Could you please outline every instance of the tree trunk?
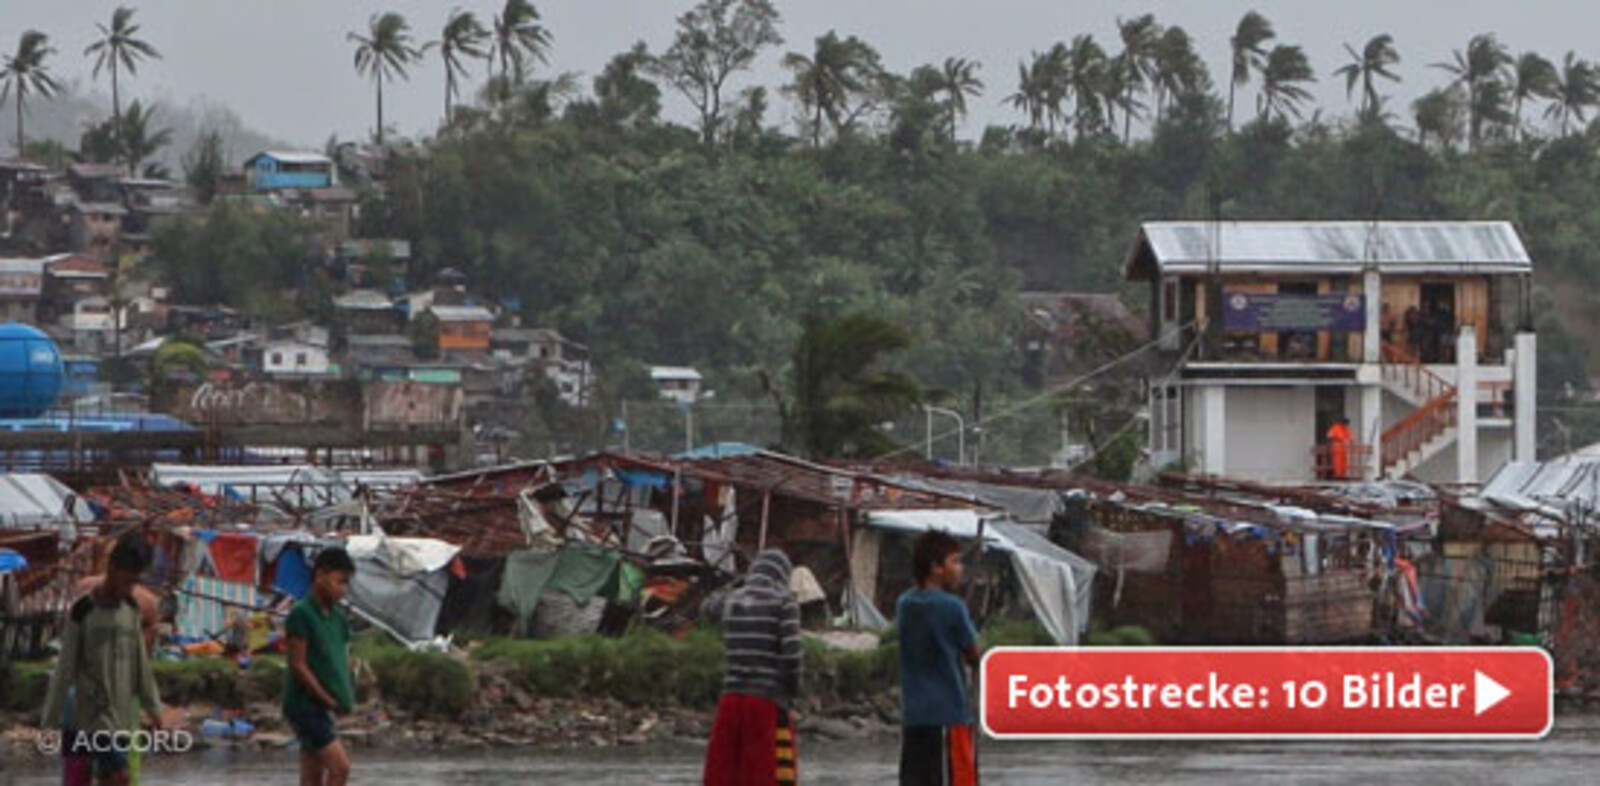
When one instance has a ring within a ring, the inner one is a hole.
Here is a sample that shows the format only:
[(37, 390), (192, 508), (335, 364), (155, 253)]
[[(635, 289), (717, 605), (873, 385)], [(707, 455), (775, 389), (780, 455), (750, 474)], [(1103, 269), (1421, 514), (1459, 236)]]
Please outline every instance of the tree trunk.
[(24, 158), (25, 137), (24, 132), (23, 101), (23, 90), (20, 81), (18, 82), (16, 95), (17, 153), (19, 159)]
[(120, 99), (117, 60), (113, 51), (110, 69), (113, 93), (113, 149), (119, 158), (121, 158), (125, 166), (128, 166), (127, 152), (123, 147), (120, 105)]
[(375, 138), (378, 146), (382, 147), (384, 143), (384, 133), (382, 79), (382, 74), (381, 67), (376, 67), (375, 74), (377, 124)]
[(1133, 114), (1133, 89), (1131, 83), (1127, 90), (1127, 105), (1124, 109), (1124, 144), (1127, 145), (1131, 140), (1131, 121)]
[(1235, 98), (1236, 84), (1230, 77), (1228, 108), (1228, 113), (1227, 126), (1230, 133), (1233, 129)]

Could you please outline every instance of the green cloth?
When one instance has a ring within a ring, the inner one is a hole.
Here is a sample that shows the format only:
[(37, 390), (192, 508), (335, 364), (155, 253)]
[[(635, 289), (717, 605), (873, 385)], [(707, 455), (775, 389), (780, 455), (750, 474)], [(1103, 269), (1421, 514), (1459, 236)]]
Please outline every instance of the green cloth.
[(42, 720), (44, 728), (62, 728), (68, 692), (73, 691), (72, 726), (77, 731), (135, 731), (140, 727), (138, 709), (142, 707), (153, 716), (159, 716), (160, 702), (150, 660), (143, 637), (141, 613), (131, 600), (103, 607), (92, 593), (73, 604), (62, 636), (61, 653), (50, 683)]
[(505, 570), (497, 596), (497, 603), (517, 614), (517, 635), (524, 634), (527, 618), (532, 614), (544, 593), (552, 591), (564, 593), (582, 606), (597, 595), (615, 596), (617, 589), (618, 566), (620, 559), (617, 552), (588, 544), (572, 544), (552, 552), (529, 550), (514, 552), (506, 558)]
[[(286, 637), (304, 639), (307, 643), (307, 664), (321, 686), (339, 705), (339, 711), (348, 711), (355, 704), (349, 665), (349, 625), (345, 610), (337, 605), (326, 611), (311, 593), (293, 606), (285, 624)], [(285, 680), (283, 708), (286, 717), (293, 717), (326, 709), (291, 671)]]

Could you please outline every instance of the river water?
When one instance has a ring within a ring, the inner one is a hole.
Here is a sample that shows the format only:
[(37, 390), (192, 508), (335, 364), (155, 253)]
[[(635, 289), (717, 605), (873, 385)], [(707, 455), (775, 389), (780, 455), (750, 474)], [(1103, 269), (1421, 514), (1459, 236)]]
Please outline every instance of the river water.
[[(1544, 741), (1517, 743), (1437, 742), (1143, 742), (983, 743), (980, 759), (984, 783), (1015, 785), (1129, 783), (1237, 784), (1241, 783), (1304, 784), (1545, 784), (1565, 786), (1600, 782), (1600, 717), (1559, 718), (1556, 731)], [(352, 784), (451, 786), (648, 784), (697, 783), (702, 752), (696, 748), (602, 748), (562, 753), (481, 752), (416, 756), (384, 750), (356, 750)], [(247, 753), (213, 750), (160, 760), (147, 767), (145, 784), (291, 786), (297, 782), (293, 752)], [(873, 784), (894, 782), (897, 747), (893, 739), (874, 743), (815, 743), (801, 743), (802, 784)], [(0, 771), (0, 786), (45, 786), (59, 783), (59, 775), (46, 770)]]

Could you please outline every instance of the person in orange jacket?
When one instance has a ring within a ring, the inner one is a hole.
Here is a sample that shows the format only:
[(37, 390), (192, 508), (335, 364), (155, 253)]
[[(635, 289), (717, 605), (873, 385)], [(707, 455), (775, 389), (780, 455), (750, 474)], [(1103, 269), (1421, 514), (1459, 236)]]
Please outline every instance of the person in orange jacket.
[(1348, 425), (1348, 418), (1339, 418), (1329, 430), (1326, 435), (1329, 445), (1330, 454), (1331, 480), (1344, 480), (1349, 478), (1349, 461), (1350, 445), (1352, 437)]

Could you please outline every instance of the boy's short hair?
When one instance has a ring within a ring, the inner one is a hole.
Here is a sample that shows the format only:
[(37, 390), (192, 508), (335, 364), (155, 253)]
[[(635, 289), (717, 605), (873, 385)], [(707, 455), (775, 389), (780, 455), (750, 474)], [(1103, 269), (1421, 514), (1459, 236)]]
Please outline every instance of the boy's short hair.
[(930, 530), (918, 536), (913, 543), (912, 554), (913, 572), (915, 580), (919, 583), (925, 581), (935, 567), (948, 558), (950, 554), (960, 552), (960, 543), (952, 535), (940, 530)]
[(151, 559), (151, 548), (142, 536), (133, 532), (128, 532), (118, 538), (111, 551), (108, 564), (110, 569), (141, 573), (149, 566)]
[(353, 575), (356, 571), (356, 567), (353, 561), (345, 550), (341, 548), (327, 548), (318, 553), (313, 563), (313, 576), (326, 571), (342, 572)]

